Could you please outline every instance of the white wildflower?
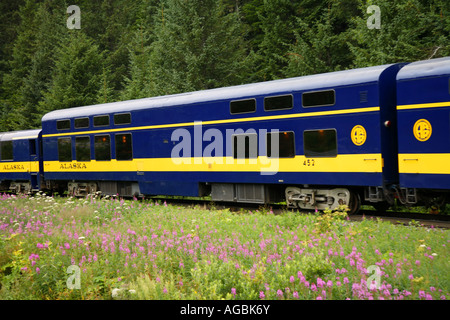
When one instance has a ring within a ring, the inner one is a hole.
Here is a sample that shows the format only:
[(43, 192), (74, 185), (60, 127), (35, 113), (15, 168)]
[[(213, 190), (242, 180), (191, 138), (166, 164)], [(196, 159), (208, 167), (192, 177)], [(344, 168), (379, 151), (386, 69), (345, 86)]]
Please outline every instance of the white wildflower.
[(118, 288), (114, 288), (112, 291), (112, 298), (115, 299), (119, 298), (121, 294), (121, 292), (122, 290)]

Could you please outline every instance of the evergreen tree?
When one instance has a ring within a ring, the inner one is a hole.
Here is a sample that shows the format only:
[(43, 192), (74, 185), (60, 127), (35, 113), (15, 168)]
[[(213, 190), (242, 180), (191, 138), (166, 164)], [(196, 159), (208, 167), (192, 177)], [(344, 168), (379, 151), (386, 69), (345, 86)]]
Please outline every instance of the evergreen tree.
[(155, 30), (156, 21), (160, 19), (163, 15), (163, 7), (160, 6), (160, 0), (154, 0), (141, 6), (140, 5), (137, 15), (136, 27), (132, 35), (131, 41), (128, 45), (129, 65), (129, 76), (125, 77), (124, 81), (125, 85), (121, 95), (121, 99), (134, 99), (152, 96), (155, 92), (155, 84), (153, 80), (154, 69), (151, 62), (151, 45), (156, 38)]
[[(430, 1), (420, 0), (406, 0), (393, 2), (388, 0), (381, 0), (367, 3), (362, 1), (359, 7), (362, 14), (355, 19), (355, 27), (348, 30), (353, 40), (348, 43), (354, 56), (353, 66), (360, 67), (405, 61), (408, 62), (450, 55), (450, 6), (449, 1), (434, 0)], [(368, 29), (367, 22), (371, 14), (367, 14), (367, 8), (371, 3), (380, 7), (381, 29)]]
[(258, 64), (261, 66), (258, 77), (267, 80), (275, 79), (283, 77), (283, 69), (286, 67), (288, 59), (286, 54), (290, 44), (294, 42), (293, 24), (296, 14), (296, 9), (298, 5), (296, 1), (284, 0), (264, 0), (261, 7), (261, 11), (258, 15), (263, 36), (257, 52)]
[(167, 0), (162, 2), (161, 17), (155, 29), (157, 39), (152, 45), (151, 64), (155, 69), (153, 80), (155, 87), (154, 95), (160, 95), (212, 88), (242, 83), (241, 75), (245, 72), (245, 45), (238, 13), (226, 13), (221, 1), (215, 0)]
[(149, 5), (149, 0), (142, 1), (116, 0), (104, 0), (98, 1), (84, 0), (79, 3), (82, 19), (82, 31), (89, 36), (104, 54), (104, 65), (107, 66), (103, 75), (102, 87), (105, 87), (105, 81), (108, 88), (108, 93), (107, 98), (109, 102), (120, 99), (121, 93), (124, 88), (124, 83), (123, 79), (130, 76), (129, 54), (128, 46), (131, 41), (138, 18), (137, 16), (141, 8)]
[(35, 15), (38, 8), (39, 4), (32, 0), (26, 0), (24, 4), (20, 7), (18, 12), (19, 20), (17, 28), (17, 36), (12, 45), (12, 54), (11, 59), (7, 62), (10, 72), (3, 74), (2, 81), (2, 97), (0, 109), (0, 127), (1, 131), (15, 130), (20, 128), (19, 119), (20, 110), (16, 107), (21, 105), (21, 89), (30, 69), (35, 48), (33, 44), (35, 40), (36, 30), (36, 22)]
[[(450, 2), (445, 0), (345, 0), (135, 0), (78, 0), (76, 4), (81, 8), (81, 30), (70, 30), (66, 28), (68, 2), (64, 0), (19, 0), (0, 2), (0, 131), (4, 131), (39, 127), (41, 117), (44, 113), (55, 109), (218, 87), (344, 69), (405, 61), (413, 61), (450, 55)], [(366, 9), (371, 5), (380, 7), (381, 29), (370, 29), (366, 24), (371, 15)]]
[(305, 18), (297, 16), (295, 30), (296, 42), (291, 45), (287, 54), (288, 58), (288, 65), (284, 71), (284, 76), (297, 76), (328, 72), (349, 68), (353, 60), (353, 56), (348, 46), (350, 39), (348, 29), (354, 16), (358, 14), (357, 5), (358, 0), (348, 1), (344, 2), (332, 2), (320, 11), (314, 11), (313, 15), (305, 15)]
[(33, 44), (35, 48), (28, 74), (24, 78), (23, 86), (20, 89), (20, 96), (18, 108), (21, 112), (19, 114), (19, 127), (23, 129), (37, 128), (40, 127), (42, 114), (38, 111), (37, 107), (49, 85), (52, 78), (52, 71), (54, 64), (53, 57), (53, 53), (58, 42), (65, 30), (65, 26), (61, 22), (63, 15), (59, 14), (66, 8), (56, 5), (49, 0), (45, 0), (39, 7), (36, 12), (35, 18), (37, 27), (36, 31), (35, 40)]
[(67, 30), (66, 35), (61, 44), (57, 49), (55, 53), (55, 66), (50, 87), (44, 94), (43, 99), (39, 104), (39, 110), (42, 114), (53, 110), (88, 105), (97, 103), (102, 81), (101, 80), (103, 72), (103, 54), (98, 47), (91, 39), (79, 30)]

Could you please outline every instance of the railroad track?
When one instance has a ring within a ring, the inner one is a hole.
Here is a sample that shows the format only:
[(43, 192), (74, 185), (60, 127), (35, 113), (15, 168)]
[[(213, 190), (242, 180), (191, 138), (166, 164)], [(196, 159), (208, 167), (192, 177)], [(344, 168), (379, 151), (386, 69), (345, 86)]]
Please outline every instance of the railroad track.
[[(361, 210), (357, 213), (349, 216), (349, 220), (354, 221), (360, 221), (364, 219), (380, 219), (384, 221), (388, 221), (396, 224), (411, 225), (450, 229), (450, 215), (428, 214), (424, 214), (412, 212), (382, 212), (382, 213), (372, 210)], [(301, 214), (313, 213), (310, 211), (300, 211), (297, 209), (289, 209), (284, 205), (280, 205), (276, 204), (272, 205), (264, 205), (227, 202), (213, 202), (209, 200), (187, 199), (177, 199), (155, 198), (154, 200), (162, 201), (172, 205), (179, 205), (195, 207), (206, 209), (229, 209), (234, 212), (252, 210), (250, 211), (262, 210), (276, 214), (281, 214), (287, 211), (297, 211)]]
[(450, 215), (429, 214), (425, 214), (412, 212), (384, 212), (382, 213), (370, 210), (361, 210), (356, 214), (349, 217), (353, 220), (372, 219), (381, 219), (385, 221), (389, 221), (393, 223), (407, 225), (418, 225), (428, 227), (435, 227), (449, 229), (450, 227)]

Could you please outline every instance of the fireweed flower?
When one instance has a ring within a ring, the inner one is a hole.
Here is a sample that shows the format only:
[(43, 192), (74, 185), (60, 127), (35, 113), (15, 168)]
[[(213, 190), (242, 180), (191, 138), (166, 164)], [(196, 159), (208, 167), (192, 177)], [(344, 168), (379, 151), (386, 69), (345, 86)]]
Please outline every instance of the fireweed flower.
[(263, 291), (260, 291), (259, 296), (260, 299), (264, 299), (265, 297), (265, 295)]
[(237, 289), (233, 288), (232, 287), (231, 292), (233, 295), (236, 295), (236, 290)]

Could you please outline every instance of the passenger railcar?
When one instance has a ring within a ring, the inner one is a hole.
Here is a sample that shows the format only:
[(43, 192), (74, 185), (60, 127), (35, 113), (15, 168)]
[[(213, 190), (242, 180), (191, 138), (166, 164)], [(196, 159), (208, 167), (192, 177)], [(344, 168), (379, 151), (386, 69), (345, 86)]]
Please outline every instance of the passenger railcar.
[(12, 132), (0, 133), (0, 185), (2, 189), (28, 193), (28, 192), (37, 191), (41, 188), (42, 169), (40, 160), (42, 155), (40, 149), (41, 129), (37, 130), (29, 130)]
[[(211, 193), (213, 200), (265, 203), (287, 198), (288, 206), (323, 209), (353, 202), (353, 207), (357, 207), (365, 186), (379, 186), (397, 180), (395, 141), (391, 139), (396, 127), (383, 124), (394, 116), (396, 103), (395, 96), (395, 77), (402, 64), (388, 65), (231, 87), (153, 98), (121, 102), (55, 111), (47, 114), (42, 118), (43, 132), (44, 166), (46, 178), (53, 185), (67, 185), (71, 193), (78, 195), (100, 190), (104, 193), (199, 196)], [(280, 153), (276, 160), (268, 154), (271, 139), (278, 141)], [(236, 155), (240, 143), (244, 151), (241, 158)]]
[(411, 63), (401, 69), (397, 76), (398, 116), (398, 138), (399, 186), (404, 189), (401, 195), (401, 200), (406, 203), (414, 203), (422, 201), (428, 202), (437, 200), (437, 204), (442, 203), (448, 195), (450, 187), (450, 58), (445, 58), (429, 60)]

